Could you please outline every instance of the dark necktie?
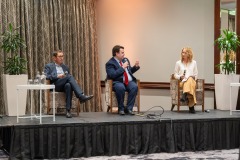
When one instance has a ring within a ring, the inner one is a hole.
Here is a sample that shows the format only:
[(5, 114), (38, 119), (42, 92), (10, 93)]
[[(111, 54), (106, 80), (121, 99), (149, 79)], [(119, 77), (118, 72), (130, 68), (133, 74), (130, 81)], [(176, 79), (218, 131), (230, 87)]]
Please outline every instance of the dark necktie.
[[(125, 81), (124, 84), (127, 85), (128, 85), (128, 76), (126, 70), (124, 68), (124, 77)], [(121, 61), (120, 62), (121, 67), (123, 65)]]

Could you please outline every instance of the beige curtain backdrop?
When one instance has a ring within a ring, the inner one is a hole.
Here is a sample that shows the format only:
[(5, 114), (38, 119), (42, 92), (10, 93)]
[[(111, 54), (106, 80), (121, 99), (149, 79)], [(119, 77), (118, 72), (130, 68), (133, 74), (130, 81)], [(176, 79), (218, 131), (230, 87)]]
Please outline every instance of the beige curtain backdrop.
[[(12, 23), (14, 27), (21, 26), (19, 30), (26, 43), (27, 47), (26, 49), (19, 52), (20, 56), (26, 58), (28, 62), (27, 67), (28, 68), (27, 72), (29, 79), (33, 79), (38, 71), (42, 72), (45, 65), (51, 61), (51, 52), (54, 50), (63, 50), (65, 54), (65, 64), (69, 66), (72, 75), (77, 79), (81, 79), (81, 86), (86, 95), (93, 94), (95, 98), (88, 103), (81, 105), (81, 111), (89, 112), (92, 111), (102, 111), (101, 100), (101, 90), (99, 74), (99, 67), (96, 28), (96, 0), (0, 0), (0, 30), (1, 34), (5, 30), (9, 23)], [(5, 114), (4, 106), (2, 74), (4, 73), (2, 60), (6, 59), (1, 49), (0, 54), (0, 73), (0, 114)], [(35, 112), (39, 113), (39, 92), (34, 92), (34, 106)], [(27, 112), (29, 112), (30, 104), (28, 100)]]

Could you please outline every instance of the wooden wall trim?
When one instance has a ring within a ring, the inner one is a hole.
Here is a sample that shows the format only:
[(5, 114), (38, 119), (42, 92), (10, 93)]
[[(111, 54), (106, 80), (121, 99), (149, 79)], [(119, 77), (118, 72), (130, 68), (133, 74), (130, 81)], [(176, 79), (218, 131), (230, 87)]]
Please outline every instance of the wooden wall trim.
[[(170, 83), (168, 82), (140, 82), (140, 88), (143, 89), (170, 89)], [(216, 90), (215, 89), (214, 84), (209, 83), (205, 83), (205, 90), (212, 91)], [(101, 81), (101, 87), (105, 87), (105, 81)]]
[[(221, 30), (220, 31), (221, 27), (220, 14), (220, 0), (215, 0), (214, 15), (214, 40), (215, 40), (220, 36)], [(219, 50), (217, 45), (214, 45), (214, 74), (219, 74), (220, 72), (219, 68), (216, 67), (216, 65), (220, 63), (220, 50)]]

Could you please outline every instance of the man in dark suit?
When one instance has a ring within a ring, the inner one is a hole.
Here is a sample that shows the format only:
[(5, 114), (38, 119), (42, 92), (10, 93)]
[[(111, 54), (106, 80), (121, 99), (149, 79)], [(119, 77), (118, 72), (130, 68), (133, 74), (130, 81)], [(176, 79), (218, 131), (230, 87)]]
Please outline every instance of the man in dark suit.
[[(118, 111), (120, 115), (125, 115), (125, 112), (131, 115), (134, 115), (133, 111), (132, 111), (137, 93), (138, 92), (138, 88), (136, 83), (136, 79), (133, 75), (136, 71), (140, 69), (139, 62), (140, 61), (136, 61), (134, 66), (132, 68), (129, 61), (126, 57), (125, 59), (124, 47), (119, 45), (117, 45), (113, 47), (112, 52), (112, 56), (113, 56), (106, 64), (107, 79), (112, 79), (113, 81), (113, 91), (115, 91), (117, 100), (118, 102)], [(125, 92), (126, 90), (129, 94), (128, 95), (128, 99), (126, 109), (124, 106), (124, 98)]]
[(78, 99), (79, 97), (80, 103), (83, 103), (92, 98), (93, 98), (93, 95), (87, 96), (83, 94), (83, 92), (72, 75), (70, 74), (69, 69), (63, 62), (64, 55), (62, 51), (54, 51), (52, 55), (53, 57), (53, 61), (55, 62), (47, 64), (45, 67), (44, 73), (46, 74), (46, 79), (50, 80), (50, 83), (55, 85), (55, 90), (58, 92), (65, 92), (66, 96), (66, 116), (67, 118), (71, 118), (72, 116), (70, 110), (71, 110), (72, 102), (72, 92), (73, 90), (75, 94)]

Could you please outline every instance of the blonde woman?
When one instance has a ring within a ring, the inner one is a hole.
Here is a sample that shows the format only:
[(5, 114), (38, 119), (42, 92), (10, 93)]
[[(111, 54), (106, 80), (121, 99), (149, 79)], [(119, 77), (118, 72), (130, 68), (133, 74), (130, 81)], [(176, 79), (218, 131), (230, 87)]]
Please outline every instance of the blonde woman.
[(175, 78), (181, 80), (180, 87), (182, 87), (183, 91), (183, 95), (180, 100), (180, 101), (184, 102), (188, 102), (189, 110), (190, 113), (195, 113), (194, 105), (196, 104), (196, 97), (195, 93), (196, 87), (196, 82), (198, 73), (197, 64), (195, 60), (193, 60), (193, 52), (191, 48), (189, 47), (184, 47), (181, 52), (181, 58), (180, 60), (176, 62), (175, 66), (174, 75)]

